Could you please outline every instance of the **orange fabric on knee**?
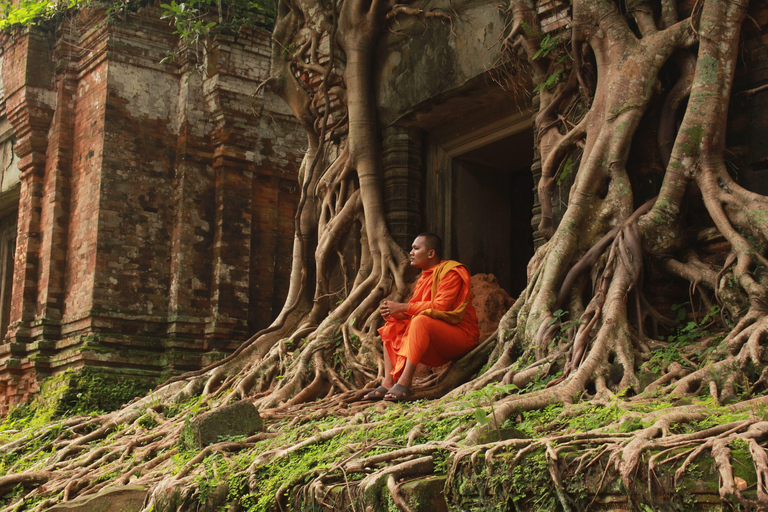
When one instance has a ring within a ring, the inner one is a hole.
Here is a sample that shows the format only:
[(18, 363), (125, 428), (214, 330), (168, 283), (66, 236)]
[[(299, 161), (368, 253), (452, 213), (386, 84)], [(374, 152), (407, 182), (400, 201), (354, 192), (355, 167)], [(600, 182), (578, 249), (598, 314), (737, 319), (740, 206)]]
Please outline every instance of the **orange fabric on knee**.
[(399, 321), (398, 335), (391, 337), (381, 336), (385, 347), (393, 364), (392, 374), (397, 381), (408, 359), (415, 364), (422, 363), (432, 367), (440, 366), (470, 351), (477, 343), (477, 337), (468, 334), (460, 327), (423, 315), (415, 317), (409, 321)]

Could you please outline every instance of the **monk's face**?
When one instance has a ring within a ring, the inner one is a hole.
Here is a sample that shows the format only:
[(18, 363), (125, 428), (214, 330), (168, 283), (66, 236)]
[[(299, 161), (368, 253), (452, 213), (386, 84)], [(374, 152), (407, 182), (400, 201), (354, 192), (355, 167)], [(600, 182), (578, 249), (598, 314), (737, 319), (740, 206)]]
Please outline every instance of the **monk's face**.
[(426, 241), (425, 237), (419, 236), (414, 241), (412, 245), (412, 249), (410, 252), (410, 264), (414, 267), (422, 269), (426, 269), (431, 267), (434, 261), (432, 261), (435, 257), (435, 250), (427, 247)]

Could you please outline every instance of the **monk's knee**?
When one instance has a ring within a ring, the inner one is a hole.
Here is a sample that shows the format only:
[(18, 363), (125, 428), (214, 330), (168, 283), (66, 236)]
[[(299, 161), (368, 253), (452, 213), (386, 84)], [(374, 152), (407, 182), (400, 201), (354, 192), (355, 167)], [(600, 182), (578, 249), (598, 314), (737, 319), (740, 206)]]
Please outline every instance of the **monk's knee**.
[(416, 329), (419, 330), (428, 330), (428, 328), (433, 319), (425, 315), (419, 315), (412, 318), (410, 328), (412, 332)]

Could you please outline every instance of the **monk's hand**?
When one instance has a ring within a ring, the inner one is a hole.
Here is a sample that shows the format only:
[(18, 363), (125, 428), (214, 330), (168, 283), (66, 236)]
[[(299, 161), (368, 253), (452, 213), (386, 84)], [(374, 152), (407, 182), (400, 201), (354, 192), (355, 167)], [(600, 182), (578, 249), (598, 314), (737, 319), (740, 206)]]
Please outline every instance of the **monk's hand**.
[(382, 317), (386, 320), (387, 319), (391, 316), (391, 311), (390, 313), (389, 304), (392, 302), (384, 300), (380, 305), (380, 313)]
[(381, 303), (380, 308), (380, 313), (385, 320), (391, 316), (396, 319), (404, 319), (408, 316), (404, 314), (408, 308), (408, 303), (399, 303), (391, 301), (386, 300)]
[(401, 303), (388, 301), (388, 306), (389, 314), (394, 316), (397, 318), (404, 318), (406, 313), (408, 309), (409, 303)]

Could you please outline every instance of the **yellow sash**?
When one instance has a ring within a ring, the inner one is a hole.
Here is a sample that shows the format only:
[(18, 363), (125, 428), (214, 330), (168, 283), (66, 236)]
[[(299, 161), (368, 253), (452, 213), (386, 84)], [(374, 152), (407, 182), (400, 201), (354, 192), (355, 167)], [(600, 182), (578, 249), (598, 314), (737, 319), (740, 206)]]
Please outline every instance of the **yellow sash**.
[[(467, 291), (465, 300), (455, 309), (451, 311), (444, 311), (432, 309), (426, 309), (420, 313), (436, 319), (444, 321), (450, 324), (455, 325), (461, 322), (466, 312), (466, 308), (471, 298), (471, 293), (469, 293), (469, 288), (470, 284), (465, 281)], [(431, 300), (434, 300), (437, 294), (438, 286), (439, 281), (451, 270), (455, 268), (463, 265), (456, 261), (448, 260), (442, 262), (436, 266), (433, 272), (433, 280), (431, 292)]]

